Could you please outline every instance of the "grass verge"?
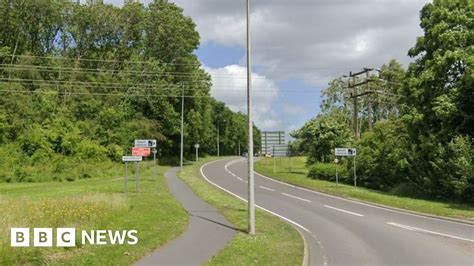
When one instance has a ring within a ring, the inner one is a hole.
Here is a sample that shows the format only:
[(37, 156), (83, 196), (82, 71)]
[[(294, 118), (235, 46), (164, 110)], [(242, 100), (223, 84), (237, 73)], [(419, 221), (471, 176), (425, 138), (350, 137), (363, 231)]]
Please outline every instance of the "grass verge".
[(180, 178), (191, 187), (191, 188), (198, 196), (218, 209), (238, 230), (236, 235), (221, 252), (212, 258), (209, 263), (211, 265), (222, 265), (226, 264), (239, 265), (301, 265), (304, 254), (304, 243), (299, 233), (290, 225), (275, 217), (260, 210), (256, 209), (256, 236), (250, 236), (246, 233), (244, 233), (247, 229), (247, 205), (243, 202), (208, 183), (200, 176), (200, 168), (204, 163), (217, 159), (215, 158), (206, 158), (198, 163), (184, 167), (183, 172), (179, 174)]
[(265, 158), (257, 162), (255, 166), (256, 171), (266, 176), (288, 183), (334, 195), (357, 199), (374, 203), (407, 210), (434, 215), (468, 220), (474, 222), (474, 206), (467, 205), (456, 203), (433, 201), (397, 196), (382, 192), (363, 188), (356, 188), (352, 186), (341, 184), (338, 186), (333, 182), (311, 179), (307, 177), (308, 170), (305, 165), (306, 157), (293, 157), (291, 160), (291, 173), (290, 170), (290, 162), (288, 158), (276, 158), (275, 163), (275, 173), (274, 170), (274, 163), (273, 158)]
[[(157, 167), (157, 178), (153, 178), (152, 164), (147, 162), (141, 164), (140, 175), (141, 179), (140, 192), (135, 192), (135, 184), (132, 178), (129, 182), (129, 192), (127, 197), (123, 192), (124, 188), (124, 179), (119, 177), (94, 178), (72, 182), (22, 183), (0, 184), (0, 265), (27, 265), (31, 264), (54, 265), (129, 265), (153, 250), (178, 236), (186, 229), (188, 217), (185, 211), (169, 192), (163, 174), (169, 168), (161, 166)], [(76, 227), (76, 248), (62, 248), (58, 247), (48, 248), (10, 248), (10, 231), (11, 227), (45, 227), (49, 228), (66, 227)], [(139, 240), (137, 245), (81, 245), (81, 237), (78, 231), (85, 230), (101, 230), (137, 230)], [(116, 164), (117, 168), (123, 169), (124, 165)]]

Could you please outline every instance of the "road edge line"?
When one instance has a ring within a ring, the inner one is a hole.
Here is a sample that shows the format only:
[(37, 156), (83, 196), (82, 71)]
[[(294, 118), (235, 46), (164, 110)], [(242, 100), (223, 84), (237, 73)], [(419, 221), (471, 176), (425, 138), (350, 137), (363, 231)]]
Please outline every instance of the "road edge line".
[[(200, 168), (200, 172), (202, 177), (209, 183), (214, 186), (235, 197), (246, 203), (249, 201), (228, 190), (220, 186), (209, 180), (203, 172), (203, 168), (211, 163), (215, 163), (219, 161), (226, 160), (224, 159), (220, 160), (204, 163)], [(308, 233), (314, 238), (312, 232), (303, 226), (283, 216), (273, 212), (260, 206), (255, 204), (256, 207), (279, 218)], [(309, 251), (306, 240), (303, 234), (297, 229), (299, 233), (303, 240), (304, 246), (304, 255), (302, 265), (306, 266), (309, 265)], [(324, 265), (327, 265), (327, 261), (324, 255), (323, 261)], [(230, 162), (236, 161), (242, 159), (237, 159)], [(317, 243), (321, 243), (316, 239)]]

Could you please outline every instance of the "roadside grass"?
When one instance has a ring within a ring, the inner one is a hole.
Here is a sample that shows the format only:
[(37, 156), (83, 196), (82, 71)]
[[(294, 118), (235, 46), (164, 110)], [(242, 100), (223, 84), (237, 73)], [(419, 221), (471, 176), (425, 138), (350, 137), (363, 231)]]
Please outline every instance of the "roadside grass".
[[(73, 182), (21, 183), (0, 183), (0, 265), (29, 265), (33, 264), (50, 265), (130, 265), (148, 253), (180, 235), (186, 228), (188, 221), (188, 215), (178, 202), (172, 196), (169, 191), (163, 174), (170, 167), (158, 166), (156, 177), (153, 177), (152, 162), (141, 163), (140, 172), (140, 193), (135, 192), (135, 183), (129, 172), (128, 197), (124, 193), (124, 178), (118, 175), (101, 178), (86, 179)], [(57, 227), (71, 227), (76, 228), (76, 247), (64, 248), (57, 247), (49, 248), (10, 248), (10, 231), (11, 227), (42, 227), (53, 228), (53, 235)], [(138, 244), (134, 245), (81, 245), (80, 230), (102, 230), (137, 230)], [(118, 173), (122, 173), (124, 168), (122, 164), (116, 164)]]
[(203, 179), (200, 174), (200, 168), (203, 164), (216, 159), (215, 157), (211, 157), (203, 159), (198, 163), (184, 167), (183, 172), (178, 175), (201, 198), (215, 207), (236, 227), (237, 231), (236, 236), (229, 242), (227, 246), (209, 261), (209, 265), (224, 265), (228, 264), (237, 265), (301, 265), (304, 254), (304, 243), (299, 233), (290, 225), (278, 218), (256, 208), (256, 236), (250, 236), (246, 233), (247, 229), (247, 204), (213, 186)]
[(290, 162), (288, 158), (276, 158), (275, 163), (275, 174), (273, 169), (274, 165), (273, 158), (265, 158), (256, 162), (255, 167), (256, 171), (266, 176), (295, 185), (334, 195), (351, 198), (397, 208), (434, 215), (468, 220), (474, 222), (474, 206), (463, 204), (447, 202), (434, 201), (397, 196), (382, 192), (348, 185), (339, 183), (339, 187), (333, 182), (311, 179), (307, 177), (308, 170), (305, 165), (306, 157), (292, 157), (291, 162), (292, 171), (289, 170)]

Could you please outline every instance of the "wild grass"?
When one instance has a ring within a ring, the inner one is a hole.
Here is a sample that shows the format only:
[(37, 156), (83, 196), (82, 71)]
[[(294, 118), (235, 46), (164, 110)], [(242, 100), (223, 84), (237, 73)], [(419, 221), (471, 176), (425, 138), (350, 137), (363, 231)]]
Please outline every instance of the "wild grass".
[[(135, 192), (134, 181), (131, 177), (129, 184), (129, 193), (125, 196), (124, 189), (124, 178), (120, 176), (111, 176), (100, 178), (93, 178), (71, 182), (24, 183), (0, 183), (0, 265), (128, 265), (180, 235), (185, 230), (188, 220), (186, 212), (170, 193), (165, 182), (163, 174), (169, 167), (159, 166), (156, 177), (152, 176), (152, 166), (148, 162), (142, 164), (140, 173), (141, 179), (140, 192)], [(16, 248), (10, 247), (10, 231), (11, 227), (45, 227), (54, 229), (60, 227), (71, 227), (76, 228), (76, 248), (62, 248), (58, 247), (48, 248)], [(139, 241), (137, 245), (81, 245), (79, 230), (100, 230), (137, 230)], [(117, 164), (116, 172), (123, 172), (124, 165)]]

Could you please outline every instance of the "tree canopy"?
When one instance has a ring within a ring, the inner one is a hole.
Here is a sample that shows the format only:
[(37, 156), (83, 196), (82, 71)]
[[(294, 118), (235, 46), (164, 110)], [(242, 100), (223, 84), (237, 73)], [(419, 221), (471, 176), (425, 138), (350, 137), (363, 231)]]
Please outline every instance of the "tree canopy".
[[(358, 149), (359, 179), (361, 184), (367, 187), (404, 194), (436, 198), (461, 200), (467, 202), (474, 202), (474, 147), (473, 143), (474, 121), (474, 92), (472, 67), (474, 62), (474, 2), (466, 0), (435, 0), (423, 8), (420, 13), (421, 25), (425, 35), (418, 38), (415, 45), (408, 53), (414, 60), (405, 71), (395, 59), (381, 67), (379, 74), (370, 78), (371, 85), (376, 91), (370, 91), (359, 98), (360, 108), (357, 112), (359, 129), (363, 133), (360, 141), (355, 141), (354, 134), (348, 134), (348, 129), (354, 128), (352, 94), (345, 79), (338, 78), (330, 82), (328, 87), (322, 93), (322, 112), (292, 135), (305, 144), (304, 150), (309, 157), (309, 162), (327, 162), (327, 157), (333, 154), (337, 145), (353, 143)], [(373, 130), (368, 129), (368, 106), (370, 98), (370, 108), (376, 113), (372, 118), (375, 123)]]
[[(126, 1), (122, 8), (98, 1), (88, 1), (84, 4), (66, 0), (22, 0), (16, 1), (0, 0), (1, 25), (0, 30), (0, 154), (11, 152), (9, 158), (0, 159), (0, 179), (9, 181), (24, 180), (21, 176), (28, 176), (28, 180), (35, 181), (34, 173), (47, 162), (58, 162), (88, 160), (101, 161), (116, 160), (128, 153), (135, 138), (153, 138), (158, 140), (158, 154), (161, 158), (178, 156), (180, 142), (181, 102), (184, 97), (184, 127), (185, 155), (192, 156), (195, 144), (199, 142), (201, 154), (215, 154), (217, 149), (216, 134), (220, 134), (221, 154), (236, 154), (240, 142), (243, 151), (247, 144), (246, 130), (247, 124), (245, 114), (234, 112), (210, 96), (211, 80), (193, 53), (199, 46), (199, 36), (194, 23), (177, 5), (164, 0), (156, 0), (146, 6), (136, 1)], [(33, 167), (30, 173), (20, 174), (29, 167)], [(223, 127), (217, 132), (217, 123)], [(55, 175), (55, 169), (51, 169), (50, 175)]]

